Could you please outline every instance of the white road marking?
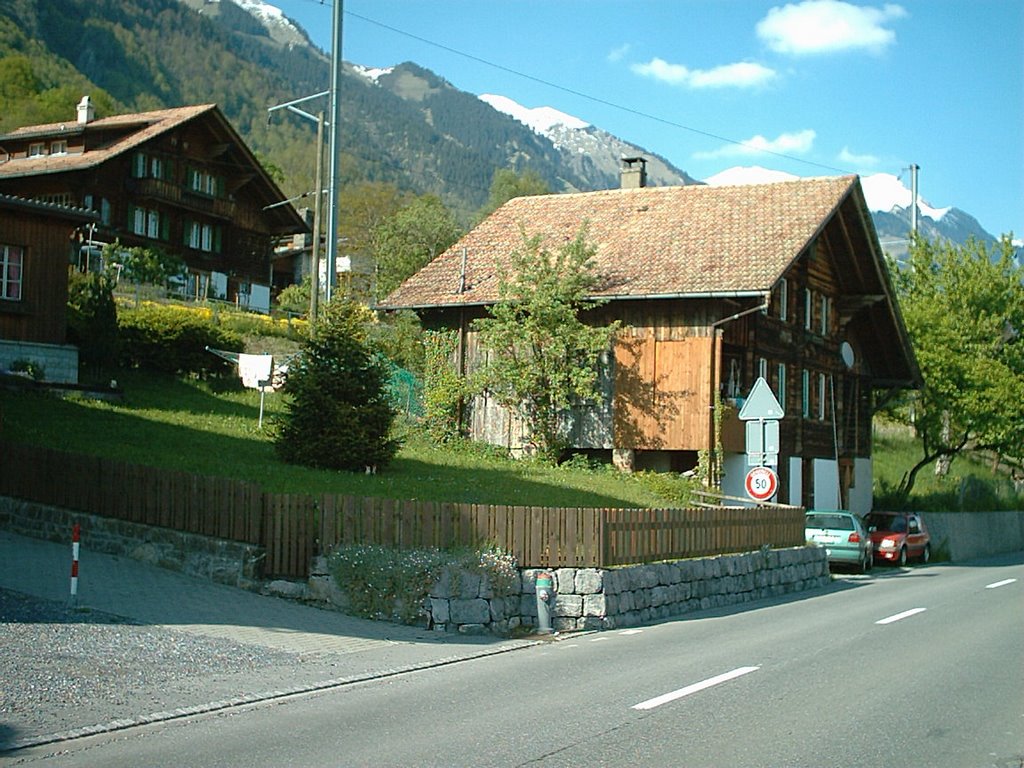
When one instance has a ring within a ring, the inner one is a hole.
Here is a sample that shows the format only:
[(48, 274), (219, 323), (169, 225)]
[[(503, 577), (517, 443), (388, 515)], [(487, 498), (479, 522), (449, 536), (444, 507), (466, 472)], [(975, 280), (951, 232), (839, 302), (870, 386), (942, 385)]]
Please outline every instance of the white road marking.
[(636, 704), (632, 708), (638, 710), (649, 710), (678, 699), (742, 676), (759, 669), (758, 665), (739, 668), (657, 697)]
[(619, 632), (620, 635), (626, 635), (639, 634), (644, 630), (638, 629), (630, 629)]
[(927, 608), (915, 608), (874, 622), (879, 625), (884, 625), (892, 623), (925, 611)]
[(608, 640), (608, 636), (600, 636), (598, 637), (592, 638), (591, 637), (590, 642), (599, 642)]
[(1004, 580), (993, 583), (986, 585), (985, 589), (993, 589), (1008, 585), (1017, 581), (1017, 579), (1013, 578), (1009, 578)]

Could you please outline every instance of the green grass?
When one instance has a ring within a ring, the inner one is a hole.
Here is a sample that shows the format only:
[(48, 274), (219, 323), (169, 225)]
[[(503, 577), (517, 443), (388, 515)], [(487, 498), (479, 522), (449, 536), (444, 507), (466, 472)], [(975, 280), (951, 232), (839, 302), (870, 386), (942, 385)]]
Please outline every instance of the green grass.
[[(349, 494), (360, 496), (533, 506), (604, 507), (679, 506), (678, 490), (640, 474), (624, 475), (609, 468), (588, 470), (578, 462), (556, 468), (529, 461), (512, 461), (486, 446), (466, 444), (453, 447), (436, 446), (415, 429), (399, 428), (404, 445), (392, 465), (376, 475), (318, 470), (285, 464), (274, 453), (273, 418), (282, 411), (283, 395), (269, 392), (264, 399), (264, 428), (258, 426), (260, 397), (256, 391), (243, 389), (235, 377), (202, 381), (175, 379), (138, 372), (119, 371), (114, 374), (125, 391), (125, 403), (116, 403), (0, 389), (0, 434), (10, 440), (201, 474), (246, 479), (272, 492)], [(921, 471), (908, 506), (919, 510), (1024, 509), (1009, 480), (971, 457), (956, 458), (947, 478), (936, 478), (932, 466)], [(917, 460), (921, 449), (908, 430), (880, 421), (874, 436), (875, 507), (893, 507), (888, 491)]]
[(273, 492), (350, 494), (359, 496), (538, 506), (631, 507), (667, 506), (667, 500), (645, 487), (643, 476), (626, 476), (612, 470), (549, 467), (533, 462), (508, 460), (481, 446), (436, 447), (415, 430), (403, 429), (404, 446), (389, 468), (374, 475), (318, 470), (286, 464), (275, 455), (272, 434), (274, 416), (282, 411), (283, 395), (268, 392), (264, 399), (264, 429), (259, 429), (259, 392), (243, 389), (237, 379), (199, 381), (170, 379), (137, 372), (119, 372), (115, 375), (126, 396), (120, 404), (26, 392), (0, 391), (0, 414), (3, 436), (10, 440), (208, 475), (250, 480)]

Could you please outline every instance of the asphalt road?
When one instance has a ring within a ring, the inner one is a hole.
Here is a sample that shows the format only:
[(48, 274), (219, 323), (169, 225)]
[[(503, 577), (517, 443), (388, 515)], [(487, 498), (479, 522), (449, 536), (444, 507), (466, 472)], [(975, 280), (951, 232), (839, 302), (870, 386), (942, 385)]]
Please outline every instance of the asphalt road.
[(1017, 556), (967, 565), (940, 565), (904, 570), (878, 569), (869, 577), (849, 576), (816, 596), (703, 614), (636, 630), (586, 634), (511, 653), (208, 716), (71, 742), (18, 754), (12, 764), (48, 766), (724, 766), (899, 766), (1021, 768), (1024, 756), (1024, 558)]

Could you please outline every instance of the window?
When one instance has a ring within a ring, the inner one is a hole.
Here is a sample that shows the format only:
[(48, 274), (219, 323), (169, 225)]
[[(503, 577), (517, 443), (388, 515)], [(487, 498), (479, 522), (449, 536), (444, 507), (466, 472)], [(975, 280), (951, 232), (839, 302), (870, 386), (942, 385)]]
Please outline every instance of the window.
[(187, 245), (191, 248), (207, 252), (220, 252), (220, 247), (221, 229), (219, 225), (211, 225), (193, 221), (188, 225), (187, 232)]
[(24, 264), (24, 249), (18, 246), (0, 245), (0, 299), (19, 301), (22, 297), (23, 272)]
[(45, 156), (45, 144), (42, 142), (36, 142), (30, 144), (28, 148), (28, 157), (31, 158)]
[(788, 320), (788, 279), (782, 279), (778, 287), (778, 318), (784, 322)]
[(829, 319), (830, 301), (828, 296), (822, 295), (820, 298), (820, 332), (822, 336), (827, 336), (829, 332), (829, 328), (830, 318)]
[(809, 418), (811, 413), (810, 372), (805, 369), (802, 372), (802, 414), (803, 418)]
[(784, 412), (786, 408), (786, 367), (785, 363), (779, 363), (777, 366), (777, 373), (776, 390), (777, 398), (783, 409)]
[(806, 288), (804, 292), (804, 326), (806, 330), (811, 330), (813, 322), (813, 293), (810, 288)]
[(190, 169), (189, 174), (189, 186), (192, 191), (213, 197), (219, 196), (223, 187), (223, 181), (218, 177), (207, 172), (194, 169)]
[(758, 376), (765, 379), (767, 382), (768, 376), (768, 360), (762, 357), (758, 359)]
[(131, 208), (130, 225), (131, 230), (134, 234), (147, 237), (156, 240), (166, 240), (168, 236), (168, 222), (165, 216), (160, 215), (160, 211), (141, 208)]
[(50, 147), (50, 155), (60, 155), (67, 154), (67, 141), (65, 140), (52, 141)]
[(139, 152), (133, 156), (131, 173), (133, 178), (149, 178), (162, 179), (167, 177), (165, 160), (161, 157)]
[(824, 373), (818, 373), (818, 419), (824, 421), (826, 417), (826, 407), (827, 403), (826, 390), (826, 377)]

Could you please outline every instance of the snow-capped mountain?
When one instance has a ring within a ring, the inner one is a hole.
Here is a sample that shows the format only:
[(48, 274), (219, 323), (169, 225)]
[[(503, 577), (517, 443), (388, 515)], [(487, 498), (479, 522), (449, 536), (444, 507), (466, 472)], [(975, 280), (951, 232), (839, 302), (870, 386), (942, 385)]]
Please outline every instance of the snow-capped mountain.
[(267, 31), (272, 40), (284, 46), (303, 45), (313, 46), (306, 32), (287, 17), (280, 8), (262, 0), (182, 0), (199, 12), (206, 14), (215, 14), (220, 12), (224, 3), (236, 5), (258, 21)]
[(647, 161), (646, 168), (648, 184), (652, 186), (664, 186), (697, 183), (695, 179), (673, 165), (666, 159), (617, 137), (578, 118), (548, 106), (531, 108), (521, 105), (507, 97), (491, 94), (483, 94), (479, 98), (496, 110), (510, 116), (552, 142), (574, 174), (587, 178), (600, 177), (609, 181), (608, 186), (614, 186), (619, 178), (622, 158), (643, 156)]
[[(911, 209), (912, 192), (896, 175), (880, 173), (862, 177), (861, 185), (881, 243), (886, 251), (897, 257), (906, 253), (911, 223)], [(985, 230), (973, 216), (953, 206), (935, 207), (918, 194), (918, 227), (922, 235), (930, 239), (943, 238), (962, 245), (972, 236), (981, 241), (992, 243), (996, 239)], [(797, 179), (795, 175), (758, 166), (729, 168), (705, 180), (710, 185), (729, 185), (767, 183)]]

